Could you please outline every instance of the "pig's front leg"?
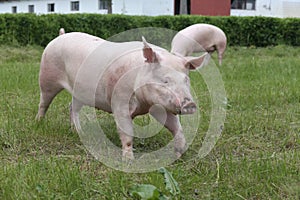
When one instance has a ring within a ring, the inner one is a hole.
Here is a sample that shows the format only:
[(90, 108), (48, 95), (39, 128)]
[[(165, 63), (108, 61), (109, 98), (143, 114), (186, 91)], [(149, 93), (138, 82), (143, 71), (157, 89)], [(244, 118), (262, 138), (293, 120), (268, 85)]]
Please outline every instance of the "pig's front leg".
[(121, 113), (115, 113), (114, 115), (117, 126), (117, 128), (120, 138), (122, 146), (122, 156), (124, 160), (128, 159), (132, 160), (134, 159), (133, 150), (133, 129), (132, 118), (129, 116), (123, 115), (123, 117)]
[(167, 118), (164, 118), (161, 114), (154, 112), (149, 113), (157, 120), (162, 124), (172, 133), (174, 137), (175, 147), (174, 147), (177, 158), (181, 157), (181, 155), (185, 152), (186, 148), (186, 142), (181, 125), (178, 116), (173, 114), (174, 113), (167, 112)]

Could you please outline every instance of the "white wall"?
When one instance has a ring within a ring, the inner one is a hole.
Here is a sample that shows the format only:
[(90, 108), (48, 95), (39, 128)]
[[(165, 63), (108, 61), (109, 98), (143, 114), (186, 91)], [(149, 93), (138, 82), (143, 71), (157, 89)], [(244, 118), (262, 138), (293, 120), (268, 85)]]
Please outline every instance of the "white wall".
[(79, 11), (71, 11), (71, 1), (75, 1), (73, 0), (26, 0), (24, 1), (12, 1), (0, 3), (0, 13), (11, 13), (12, 11), (12, 6), (17, 6), (17, 13), (28, 13), (28, 5), (34, 5), (34, 7), (35, 13), (40, 14), (45, 14), (49, 13), (47, 9), (47, 5), (50, 3), (54, 3), (55, 5), (55, 13), (87, 13), (97, 13), (106, 14), (108, 10), (99, 10), (98, 0), (79, 0), (80, 4), (79, 9)]
[(280, 10), (280, 9), (282, 2), (281, 0), (256, 0), (256, 9), (254, 10), (247, 10), (231, 9), (231, 15), (236, 16), (270, 16), (279, 15), (277, 14)]
[[(99, 10), (99, 4), (98, 0), (78, 0), (80, 3), (80, 11), (70, 11), (71, 4), (70, 2), (75, 0), (14, 0), (6, 2), (0, 2), (0, 13), (12, 13), (12, 6), (17, 6), (17, 13), (28, 13), (28, 5), (34, 5), (35, 13), (40, 14), (45, 14), (49, 13), (47, 10), (47, 4), (51, 3), (55, 3), (55, 13), (93, 13), (106, 14), (108, 10)], [(112, 12), (115, 14), (138, 15), (147, 15), (151, 16), (164, 15), (174, 15), (174, 0), (112, 0)], [(231, 15), (236, 16), (260, 16), (283, 17), (300, 17), (300, 0), (256, 0), (256, 10), (243, 10), (231, 9)]]
[(174, 0), (151, 0), (153, 1), (147, 0), (143, 0), (143, 14), (145, 15), (154, 16), (159, 14), (160, 15), (174, 15), (174, 10), (175, 6), (174, 4)]
[[(70, 11), (71, 4), (70, 2), (75, 0), (25, 0), (23, 1), (14, 1), (4, 2), (0, 3), (0, 13), (12, 13), (12, 6), (17, 6), (17, 13), (28, 13), (28, 5), (34, 5), (35, 13), (40, 14), (45, 14), (49, 13), (47, 9), (47, 4), (51, 3), (55, 3), (55, 13), (97, 13), (106, 14), (108, 10), (99, 10), (99, 4), (98, 0), (79, 0), (80, 4), (79, 11)], [(112, 12), (115, 14), (138, 15), (148, 15), (152, 16), (159, 15), (174, 15), (174, 0), (112, 0)]]
[(150, 16), (165, 15), (174, 15), (174, 1), (172, 0), (113, 0), (112, 5), (112, 10), (114, 14), (138, 15), (146, 15)]
[(300, 17), (300, 0), (287, 0), (283, 1), (282, 13), (282, 17)]
[(107, 10), (99, 10), (99, 1), (97, 0), (81, 0), (80, 3), (80, 12), (87, 13), (94, 13), (107, 14)]
[(135, 15), (141, 15), (142, 13), (142, 1), (140, 0), (113, 0), (112, 3), (112, 11), (114, 14), (118, 14)]
[(256, 10), (245, 10), (231, 9), (231, 15), (234, 16), (260, 16), (281, 17), (300, 17), (300, 0), (257, 0), (256, 3)]

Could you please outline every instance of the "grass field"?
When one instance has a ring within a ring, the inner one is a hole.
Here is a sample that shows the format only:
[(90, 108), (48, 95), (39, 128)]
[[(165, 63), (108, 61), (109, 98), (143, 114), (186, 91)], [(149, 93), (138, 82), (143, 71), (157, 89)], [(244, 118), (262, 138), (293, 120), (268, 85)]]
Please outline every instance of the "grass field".
[[(281, 46), (266, 48), (229, 47), (226, 53), (223, 66), (219, 68), (224, 82), (228, 100), (226, 121), (224, 130), (214, 149), (203, 159), (196, 161), (188, 160), (201, 145), (202, 138), (208, 126), (210, 112), (209, 97), (203, 80), (195, 73), (191, 74), (193, 88), (199, 88), (196, 92), (201, 101), (199, 106), (201, 110), (203, 119), (198, 129), (199, 135), (183, 157), (167, 168), (178, 182), (181, 191), (180, 195), (172, 196), (165, 188), (163, 176), (157, 171), (141, 174), (124, 173), (107, 167), (92, 157), (83, 146), (77, 133), (70, 129), (69, 120), (69, 109), (70, 95), (65, 92), (60, 93), (50, 107), (45, 120), (39, 123), (34, 120), (37, 111), (39, 100), (38, 76), (40, 59), (43, 48), (39, 47), (15, 47), (1, 46), (0, 51), (0, 193), (0, 199), (132, 199), (128, 189), (136, 184), (151, 184), (173, 199), (300, 199), (300, 47)], [(170, 134), (164, 129), (160, 134), (146, 141), (135, 141), (136, 149), (154, 149), (170, 139)], [(101, 122), (111, 140), (119, 144), (113, 119), (110, 115), (103, 114)]]

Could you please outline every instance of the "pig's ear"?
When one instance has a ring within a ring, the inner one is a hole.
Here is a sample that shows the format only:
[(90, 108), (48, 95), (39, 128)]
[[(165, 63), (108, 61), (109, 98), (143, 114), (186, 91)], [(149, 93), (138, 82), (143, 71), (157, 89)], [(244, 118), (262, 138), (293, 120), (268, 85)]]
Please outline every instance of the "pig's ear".
[(153, 50), (148, 43), (144, 37), (142, 37), (143, 45), (144, 43), (143, 52), (144, 58), (146, 59), (145, 62), (150, 63), (158, 63), (158, 55)]
[(210, 57), (208, 53), (206, 53), (204, 54), (199, 57), (189, 57), (191, 56), (185, 57), (186, 61), (186, 65), (185, 63), (186, 68), (192, 70), (202, 67), (206, 62), (209, 58)]

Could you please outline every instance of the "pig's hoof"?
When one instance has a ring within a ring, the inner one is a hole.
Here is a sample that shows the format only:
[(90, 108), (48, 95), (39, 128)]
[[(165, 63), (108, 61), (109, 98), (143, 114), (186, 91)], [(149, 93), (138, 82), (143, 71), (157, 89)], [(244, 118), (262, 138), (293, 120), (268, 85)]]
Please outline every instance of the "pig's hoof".
[(40, 115), (36, 115), (35, 120), (38, 122), (42, 121), (44, 118), (44, 117)]
[(70, 131), (73, 132), (77, 132), (75, 125), (72, 123), (70, 125)]
[(81, 130), (80, 126), (79, 129), (78, 129), (74, 123), (70, 123), (70, 130), (73, 132), (80, 132)]
[(175, 152), (177, 160), (178, 159), (183, 155), (179, 152)]
[(184, 147), (180, 148), (175, 148), (175, 153), (178, 160), (186, 150), (187, 149), (186, 144)]

